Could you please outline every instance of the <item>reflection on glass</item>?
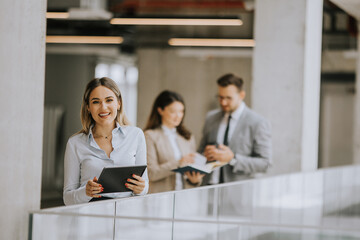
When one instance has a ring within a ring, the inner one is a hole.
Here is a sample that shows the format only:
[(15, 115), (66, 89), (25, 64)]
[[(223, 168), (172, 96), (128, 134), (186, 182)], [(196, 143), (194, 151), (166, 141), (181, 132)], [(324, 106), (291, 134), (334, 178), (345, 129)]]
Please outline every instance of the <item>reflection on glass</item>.
[(251, 221), (253, 212), (253, 184), (244, 184), (242, 185), (237, 185), (225, 186), (219, 189), (219, 221)]
[(173, 219), (173, 213), (174, 205), (173, 207), (174, 199), (173, 201), (174, 196), (170, 193), (165, 194), (159, 194), (149, 195), (145, 197), (137, 197), (125, 199), (122, 201), (116, 201), (116, 216), (121, 216), (142, 217), (162, 218)]
[(115, 238), (113, 239), (120, 240), (167, 240), (172, 239), (172, 221), (161, 221), (145, 220), (123, 219), (116, 219), (115, 230)]
[(217, 198), (218, 198), (217, 189), (213, 188), (207, 188), (203, 189), (194, 189), (187, 191), (179, 191), (175, 193), (175, 197), (174, 218), (177, 219), (205, 220), (213, 219), (214, 221), (217, 217), (217, 209), (218, 205)]
[(46, 240), (50, 239), (55, 240), (62, 240), (66, 239), (70, 240), (74, 239), (83, 239), (96, 240), (101, 239), (108, 240), (113, 239), (113, 225), (114, 221), (112, 218), (96, 217), (73, 216), (59, 215), (46, 215), (34, 214), (33, 216), (32, 239), (41, 240)]
[(217, 238), (218, 230), (218, 225), (214, 223), (189, 222), (174, 222), (173, 231), (173, 239), (176, 240), (189, 239), (210, 240), (217, 240), (221, 238)]
[(360, 166), (351, 166), (304, 173), (299, 173), (213, 186), (127, 198), (44, 210), (33, 214), (32, 239), (165, 239), (209, 239), (280, 240), (306, 240), (341, 239), (351, 240), (360, 238)]

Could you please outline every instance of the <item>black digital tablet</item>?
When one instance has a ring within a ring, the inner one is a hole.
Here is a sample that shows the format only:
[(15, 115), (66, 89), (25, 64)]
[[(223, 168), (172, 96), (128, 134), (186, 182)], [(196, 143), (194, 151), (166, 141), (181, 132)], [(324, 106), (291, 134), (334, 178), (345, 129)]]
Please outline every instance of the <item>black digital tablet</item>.
[(127, 178), (134, 179), (132, 176), (134, 174), (140, 176), (142, 176), (147, 166), (145, 165), (137, 165), (137, 166), (115, 167), (109, 167), (103, 168), (97, 183), (101, 184), (104, 189), (104, 191), (100, 193), (102, 194), (107, 193), (122, 192), (131, 191), (131, 190), (125, 187), (125, 183), (127, 183)]

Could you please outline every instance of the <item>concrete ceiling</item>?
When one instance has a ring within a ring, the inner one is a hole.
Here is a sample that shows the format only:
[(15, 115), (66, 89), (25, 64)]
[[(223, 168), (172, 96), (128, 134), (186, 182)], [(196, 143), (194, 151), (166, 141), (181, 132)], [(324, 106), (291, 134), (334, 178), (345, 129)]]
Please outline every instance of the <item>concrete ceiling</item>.
[(359, 22), (360, 20), (360, 0), (330, 0), (331, 2), (335, 4), (340, 8), (342, 9), (350, 15), (357, 19)]
[(59, 20), (49, 19), (47, 25), (47, 35), (98, 35), (121, 36), (125, 38), (122, 47), (127, 46), (131, 48), (144, 47), (168, 47), (167, 40), (172, 37), (189, 38), (253, 38), (253, 32), (254, 0), (166, 0), (108, 0), (106, 6), (104, 6), (104, 0), (78, 0), (74, 1), (54, 0), (49, 0), (48, 5), (48, 11), (70, 11), (74, 8), (85, 8), (87, 3), (89, 8), (97, 7), (110, 12), (116, 17), (143, 17), (147, 16), (156, 17), (193, 17), (197, 18), (206, 17), (222, 18), (235, 17), (240, 17), (243, 21), (243, 26), (127, 26), (111, 25), (108, 20), (91, 20), (87, 19), (69, 20)]
[[(57, 20), (49, 19), (47, 23), (47, 35), (83, 35), (120, 36), (124, 37), (124, 41), (120, 47), (126, 51), (143, 47), (169, 47), (167, 42), (169, 38), (175, 37), (186, 38), (245, 38), (249, 39), (254, 38), (253, 34), (254, 18), (254, 0), (106, 0), (48, 0), (48, 11), (71, 11), (71, 9), (89, 9), (96, 8), (110, 12), (116, 17), (142, 17), (146, 16), (159, 17), (211, 17), (222, 18), (238, 16), (243, 20), (243, 25), (234, 27), (225, 26), (221, 27), (217, 26), (127, 26), (111, 25), (108, 19), (98, 20), (81, 19), (75, 20)], [(324, 1), (324, 15), (323, 48), (328, 49), (347, 49), (352, 48), (356, 39), (350, 36), (348, 26), (350, 26), (348, 16), (340, 9), (333, 5), (335, 4), (360, 20), (360, 0), (330, 0), (333, 4), (326, 0)], [(90, 10), (89, 16), (92, 15)]]

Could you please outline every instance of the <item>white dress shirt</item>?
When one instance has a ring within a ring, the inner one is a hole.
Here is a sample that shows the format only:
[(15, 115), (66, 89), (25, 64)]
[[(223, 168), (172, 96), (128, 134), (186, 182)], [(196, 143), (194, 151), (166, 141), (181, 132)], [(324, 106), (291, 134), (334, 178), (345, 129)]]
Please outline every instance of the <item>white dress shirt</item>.
[[(64, 186), (63, 197), (65, 205), (84, 203), (89, 202), (92, 198), (86, 195), (86, 186), (87, 182), (95, 177), (99, 178), (100, 173), (104, 167), (116, 167), (123, 166), (146, 165), (146, 147), (145, 138), (142, 130), (136, 127), (128, 126), (120, 126), (117, 122), (117, 126), (112, 130), (112, 144), (113, 150), (108, 157), (104, 150), (99, 147), (94, 138), (91, 127), (89, 134), (77, 134), (69, 138), (66, 148), (64, 160)], [(145, 179), (145, 187), (140, 195), (146, 194), (149, 187), (147, 171), (146, 169), (142, 177)], [(114, 198), (131, 196), (133, 192), (125, 192), (121, 193), (111, 194), (105, 195)]]
[[(174, 157), (176, 161), (179, 161), (182, 157), (182, 155), (176, 139), (177, 139), (177, 135), (176, 128), (173, 128), (171, 129), (163, 125), (161, 126), (166, 136), (167, 136), (172, 147), (172, 149), (174, 153)], [(179, 190), (183, 189), (182, 175), (180, 173), (176, 173), (176, 179), (175, 186), (175, 190)]]
[[(228, 143), (230, 143), (230, 140), (233, 134), (236, 127), (238, 121), (246, 105), (242, 102), (235, 111), (234, 110), (231, 114), (230, 124), (228, 134)], [(223, 144), (225, 132), (230, 114), (229, 112), (225, 113), (223, 118), (221, 122), (220, 123), (217, 135), (217, 143), (219, 144)], [(220, 168), (213, 170), (213, 172), (210, 180), (210, 184), (218, 184), (220, 179)]]

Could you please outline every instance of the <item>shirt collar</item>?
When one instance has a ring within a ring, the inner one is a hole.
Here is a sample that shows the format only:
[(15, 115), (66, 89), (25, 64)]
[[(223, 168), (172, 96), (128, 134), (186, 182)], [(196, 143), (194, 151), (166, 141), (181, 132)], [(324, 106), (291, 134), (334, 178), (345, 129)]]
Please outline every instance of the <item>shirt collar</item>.
[(124, 135), (126, 135), (127, 131), (125, 126), (121, 126), (117, 121), (116, 123), (116, 127), (113, 131), (114, 134), (114, 131), (118, 131), (117, 130)]
[(89, 142), (90, 140), (93, 136), (93, 134), (92, 130), (94, 125), (91, 125), (89, 131), (88, 136)]
[[(236, 122), (239, 119), (242, 113), (245, 108), (246, 104), (243, 102), (241, 102), (241, 103), (236, 110), (231, 113), (231, 119), (235, 120)], [(228, 118), (229, 114), (230, 113), (226, 113), (225, 116), (226, 120)]]
[[(126, 129), (123, 125), (122, 127), (118, 122), (116, 122), (116, 126), (112, 131), (113, 134), (117, 134), (115, 133), (119, 132), (124, 135), (126, 135)], [(88, 136), (89, 142), (92, 137), (93, 139), (93, 134), (92, 130), (94, 126), (95, 125), (91, 125), (89, 131)]]
[(161, 127), (165, 133), (165, 134), (169, 135), (173, 135), (176, 134), (176, 128), (173, 128), (171, 129), (163, 125), (161, 125)]

